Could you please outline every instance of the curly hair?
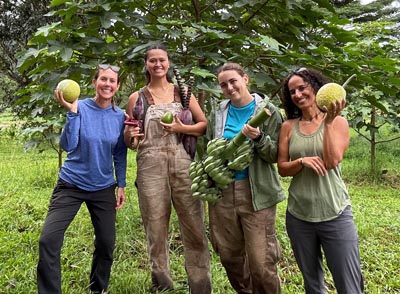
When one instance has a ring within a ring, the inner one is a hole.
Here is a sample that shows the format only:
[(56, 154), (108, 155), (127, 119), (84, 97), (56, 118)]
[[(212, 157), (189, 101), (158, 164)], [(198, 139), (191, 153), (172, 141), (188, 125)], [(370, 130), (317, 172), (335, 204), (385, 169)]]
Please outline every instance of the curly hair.
[(315, 95), (321, 87), (325, 84), (329, 82), (328, 78), (318, 71), (313, 69), (304, 67), (300, 67), (294, 71), (289, 74), (283, 82), (281, 101), (287, 117), (289, 119), (297, 118), (302, 116), (301, 110), (293, 103), (288, 85), (289, 80), (294, 76), (299, 76), (307, 83), (311, 86)]

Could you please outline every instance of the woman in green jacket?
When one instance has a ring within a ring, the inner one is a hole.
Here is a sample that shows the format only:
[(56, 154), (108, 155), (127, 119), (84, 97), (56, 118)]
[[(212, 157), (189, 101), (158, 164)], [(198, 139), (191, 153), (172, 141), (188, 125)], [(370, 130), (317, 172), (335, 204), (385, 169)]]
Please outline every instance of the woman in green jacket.
[[(282, 123), (282, 117), (278, 109), (263, 95), (249, 92), (248, 86), (249, 78), (240, 65), (235, 63), (227, 63), (219, 68), (217, 79), (224, 95), (228, 99), (220, 103), (215, 114), (213, 127), (213, 138), (223, 138), (230, 140), (237, 134), (241, 132), (254, 143), (254, 158), (249, 167), (235, 173), (235, 181), (222, 191), (223, 197), (217, 203), (209, 205), (209, 210), (211, 242), (214, 249), (219, 256), (232, 286), (238, 293), (269, 294), (281, 293), (280, 281), (277, 271), (277, 263), (280, 258), (280, 248), (276, 236), (275, 224), (276, 214), (276, 204), (285, 199), (285, 194), (280, 184), (277, 172), (274, 166), (277, 160), (279, 131)], [(254, 128), (246, 123), (258, 110), (266, 108), (270, 116), (260, 127)]]

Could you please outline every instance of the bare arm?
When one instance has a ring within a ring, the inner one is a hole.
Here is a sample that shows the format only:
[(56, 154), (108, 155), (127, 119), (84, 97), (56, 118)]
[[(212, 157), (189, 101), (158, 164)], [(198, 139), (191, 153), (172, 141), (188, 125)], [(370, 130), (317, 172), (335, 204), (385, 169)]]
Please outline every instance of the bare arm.
[(345, 100), (341, 101), (338, 101), (332, 105), (332, 107), (327, 112), (324, 123), (323, 151), (324, 164), (326, 169), (330, 169), (334, 168), (342, 161), (344, 154), (347, 149), (349, 145), (350, 138), (349, 131), (349, 126), (347, 121), (344, 117), (338, 116), (345, 105)]
[(278, 171), (280, 175), (284, 177), (289, 176), (293, 176), (299, 172), (300, 172), (303, 167), (302, 163), (300, 159), (293, 161), (290, 160), (289, 149), (289, 143), (292, 131), (294, 127), (295, 120), (288, 120), (283, 123), (280, 132), (279, 138), (278, 159), (277, 163), (278, 167)]
[[(143, 137), (143, 134), (140, 134), (140, 129), (137, 125), (137, 127), (129, 125), (126, 125), (124, 131), (124, 141), (127, 147), (131, 149), (135, 149), (137, 146), (140, 138)], [(132, 116), (132, 110), (138, 98), (138, 92), (134, 92), (134, 93), (130, 95), (126, 109), (126, 113), (128, 117), (128, 119), (132, 119), (131, 114)]]

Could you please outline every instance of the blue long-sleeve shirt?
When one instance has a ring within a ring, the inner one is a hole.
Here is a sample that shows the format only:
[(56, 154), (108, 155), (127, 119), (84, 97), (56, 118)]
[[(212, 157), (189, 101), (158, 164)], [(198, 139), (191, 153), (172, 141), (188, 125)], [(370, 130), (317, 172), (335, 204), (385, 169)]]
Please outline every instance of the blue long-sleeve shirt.
[(63, 180), (87, 191), (97, 191), (105, 188), (117, 183), (118, 187), (126, 187), (127, 148), (124, 142), (123, 133), (125, 116), (123, 112), (119, 107), (115, 106), (113, 111), (112, 106), (105, 108), (100, 107), (90, 98), (78, 101), (78, 113), (68, 112), (65, 126), (60, 139), (60, 144), (63, 150), (68, 152), (67, 157), (59, 173), (59, 177)]

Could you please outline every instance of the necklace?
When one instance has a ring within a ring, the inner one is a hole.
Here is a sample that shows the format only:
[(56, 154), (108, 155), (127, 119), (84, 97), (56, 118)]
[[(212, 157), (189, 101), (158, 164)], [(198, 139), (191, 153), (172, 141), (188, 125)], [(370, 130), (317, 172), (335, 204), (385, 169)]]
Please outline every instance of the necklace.
[(304, 122), (305, 124), (309, 124), (312, 123), (312, 122), (314, 119), (318, 119), (319, 115), (321, 112), (320, 110), (318, 113), (313, 116), (309, 119), (308, 119), (303, 116), (300, 117), (300, 120)]
[(165, 99), (169, 97), (169, 94), (171, 87), (169, 83), (166, 89), (165, 89), (161, 87), (162, 89), (163, 97), (156, 95), (153, 90), (149, 87), (148, 88), (149, 91), (152, 96), (158, 99)]

